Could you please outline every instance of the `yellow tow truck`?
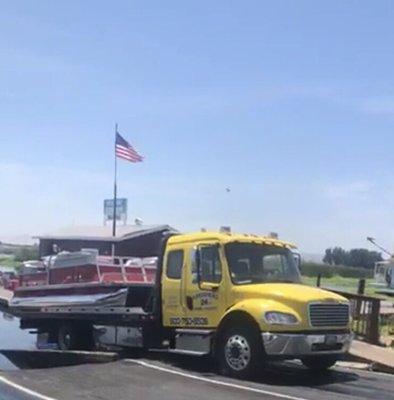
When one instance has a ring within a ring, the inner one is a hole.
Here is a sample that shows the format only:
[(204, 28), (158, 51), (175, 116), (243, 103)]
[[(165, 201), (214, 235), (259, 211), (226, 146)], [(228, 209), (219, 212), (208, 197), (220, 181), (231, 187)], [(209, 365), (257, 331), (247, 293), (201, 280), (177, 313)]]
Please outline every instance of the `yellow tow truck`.
[(21, 327), (27, 329), (36, 328), (40, 332), (49, 332), (51, 337), (59, 338), (59, 332), (67, 335), (67, 342), (64, 337), (62, 349), (70, 342), (70, 347), (81, 348), (81, 342), (86, 346), (89, 341), (85, 339), (92, 336), (96, 344), (134, 347), (194, 355), (210, 355), (216, 359), (222, 373), (240, 378), (249, 376), (256, 372), (264, 362), (274, 359), (300, 359), (307, 368), (323, 370), (333, 366), (343, 353), (348, 351), (352, 339), (348, 300), (334, 293), (302, 284), (297, 264), (299, 260), (295, 246), (290, 243), (270, 237), (252, 235), (214, 232), (200, 232), (189, 234), (169, 233), (162, 238), (159, 246), (156, 284), (149, 286), (128, 287), (128, 301), (123, 307), (95, 307), (91, 309), (74, 307), (51, 307), (39, 310), (13, 312), (21, 318)]
[(178, 235), (170, 238), (167, 245), (165, 266), (161, 281), (162, 289), (163, 327), (175, 330), (176, 345), (185, 350), (211, 352), (215, 354), (223, 372), (240, 377), (250, 375), (262, 361), (271, 358), (289, 359), (300, 358), (307, 367), (322, 369), (328, 368), (334, 364), (341, 354), (349, 349), (352, 337), (350, 330), (349, 303), (346, 299), (334, 293), (302, 284), (297, 265), (298, 256), (294, 253), (295, 246), (287, 242), (267, 237), (243, 234), (219, 233), (197, 233), (185, 235)]

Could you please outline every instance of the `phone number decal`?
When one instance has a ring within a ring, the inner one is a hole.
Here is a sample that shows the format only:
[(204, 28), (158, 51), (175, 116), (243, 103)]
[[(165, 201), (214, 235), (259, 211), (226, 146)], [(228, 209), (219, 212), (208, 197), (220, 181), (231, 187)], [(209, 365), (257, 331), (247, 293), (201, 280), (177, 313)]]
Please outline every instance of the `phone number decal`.
[(192, 326), (201, 326), (208, 325), (208, 318), (204, 317), (171, 317), (170, 319), (170, 323), (171, 325)]

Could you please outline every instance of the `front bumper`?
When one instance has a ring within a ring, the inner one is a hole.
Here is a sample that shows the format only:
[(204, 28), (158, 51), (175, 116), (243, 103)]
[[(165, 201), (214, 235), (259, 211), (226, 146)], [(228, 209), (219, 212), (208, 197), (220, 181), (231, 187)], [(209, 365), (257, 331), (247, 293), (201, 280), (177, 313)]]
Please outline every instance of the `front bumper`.
[(274, 333), (264, 332), (263, 331), (262, 336), (265, 352), (268, 356), (278, 356), (286, 358), (292, 358), (324, 354), (340, 354), (348, 351), (353, 338), (353, 333), (340, 333), (312, 334)]

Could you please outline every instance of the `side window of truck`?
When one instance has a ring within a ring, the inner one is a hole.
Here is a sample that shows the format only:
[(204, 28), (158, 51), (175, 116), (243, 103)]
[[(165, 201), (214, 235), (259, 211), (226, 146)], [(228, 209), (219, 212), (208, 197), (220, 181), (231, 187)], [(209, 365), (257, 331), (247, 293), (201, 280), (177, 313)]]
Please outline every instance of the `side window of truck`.
[(168, 278), (175, 279), (180, 279), (182, 274), (183, 260), (184, 256), (183, 255), (183, 251), (181, 250), (176, 250), (174, 251), (170, 251), (167, 256), (167, 264), (166, 273)]
[(201, 248), (201, 282), (208, 282), (217, 283), (221, 282), (222, 276), (222, 268), (219, 254), (219, 250), (217, 246), (205, 246)]

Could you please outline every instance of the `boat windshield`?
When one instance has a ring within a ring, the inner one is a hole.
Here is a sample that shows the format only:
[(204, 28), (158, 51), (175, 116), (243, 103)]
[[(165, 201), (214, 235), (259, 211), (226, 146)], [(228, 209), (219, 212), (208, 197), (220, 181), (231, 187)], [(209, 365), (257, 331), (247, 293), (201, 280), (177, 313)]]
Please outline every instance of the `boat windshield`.
[(234, 284), (240, 285), (245, 284), (268, 283), (300, 283), (301, 281), (299, 272), (294, 259), (293, 253), (288, 249), (270, 245), (250, 243), (243, 243), (237, 242), (235, 243), (230, 243), (225, 246), (225, 252), (229, 267), (231, 278)]

